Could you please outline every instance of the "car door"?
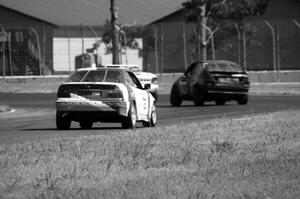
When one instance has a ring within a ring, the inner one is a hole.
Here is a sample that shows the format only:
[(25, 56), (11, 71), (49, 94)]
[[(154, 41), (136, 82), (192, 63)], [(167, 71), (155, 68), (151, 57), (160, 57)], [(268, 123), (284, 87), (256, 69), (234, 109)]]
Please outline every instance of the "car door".
[(133, 72), (127, 71), (127, 75), (125, 75), (126, 82), (129, 86), (133, 93), (136, 104), (137, 113), (139, 118), (142, 117), (144, 117), (148, 115), (149, 103), (149, 93), (145, 90), (142, 87), (139, 81)]

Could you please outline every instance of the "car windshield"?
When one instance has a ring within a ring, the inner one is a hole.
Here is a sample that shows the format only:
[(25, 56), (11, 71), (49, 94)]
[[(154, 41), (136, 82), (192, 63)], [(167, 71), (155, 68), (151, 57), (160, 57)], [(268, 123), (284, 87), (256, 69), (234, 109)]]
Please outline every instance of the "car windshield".
[(243, 71), (240, 65), (232, 63), (208, 63), (206, 66), (206, 69), (207, 67), (208, 71), (213, 72), (243, 72)]
[(91, 71), (77, 71), (70, 76), (67, 81), (68, 82), (113, 82), (117, 83), (121, 82), (121, 75), (120, 71), (106, 70), (93, 70)]

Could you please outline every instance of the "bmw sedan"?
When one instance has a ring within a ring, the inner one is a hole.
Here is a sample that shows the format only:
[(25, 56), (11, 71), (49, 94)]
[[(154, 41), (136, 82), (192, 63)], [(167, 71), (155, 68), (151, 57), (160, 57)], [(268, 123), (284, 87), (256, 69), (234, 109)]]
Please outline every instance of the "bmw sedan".
[(180, 78), (176, 80), (172, 87), (170, 97), (170, 101), (173, 106), (180, 106), (183, 100), (192, 100), (196, 106), (201, 106), (207, 101), (214, 101), (218, 105), (224, 105), (228, 101), (235, 100), (240, 105), (246, 105), (248, 102), (248, 92), (250, 85), (249, 79), (247, 73), (242, 68), (239, 64), (233, 62), (227, 61), (218, 61), (214, 60), (212, 61), (203, 61), (192, 63), (185, 72)]

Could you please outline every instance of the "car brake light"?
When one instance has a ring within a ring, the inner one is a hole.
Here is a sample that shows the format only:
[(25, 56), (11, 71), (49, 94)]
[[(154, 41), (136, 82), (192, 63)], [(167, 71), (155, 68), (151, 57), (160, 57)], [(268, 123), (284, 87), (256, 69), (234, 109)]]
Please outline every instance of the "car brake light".
[(213, 86), (214, 84), (214, 82), (212, 81), (206, 81), (206, 85), (209, 86)]
[(243, 83), (249, 84), (249, 79), (246, 77), (242, 77), (241, 79), (240, 77), (240, 82), (245, 82)]
[(217, 79), (216, 80), (212, 77), (210, 77), (205, 80), (205, 84), (208, 86), (214, 86), (215, 83)]
[(109, 91), (107, 94), (107, 98), (123, 98), (123, 94), (121, 90), (111, 90), (113, 91)]

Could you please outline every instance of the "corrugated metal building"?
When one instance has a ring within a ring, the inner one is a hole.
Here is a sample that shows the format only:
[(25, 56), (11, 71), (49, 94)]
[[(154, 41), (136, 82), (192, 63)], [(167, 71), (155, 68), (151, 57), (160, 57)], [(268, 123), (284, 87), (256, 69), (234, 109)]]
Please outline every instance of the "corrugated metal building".
[(0, 6), (0, 23), (1, 27), (0, 40), (1, 53), (0, 62), (0, 74), (15, 75), (23, 75), (28, 74), (35, 75), (48, 72), (52, 70), (52, 61), (53, 45), (52, 47), (53, 29), (57, 27), (49, 22), (42, 20), (36, 18), (2, 6)]

